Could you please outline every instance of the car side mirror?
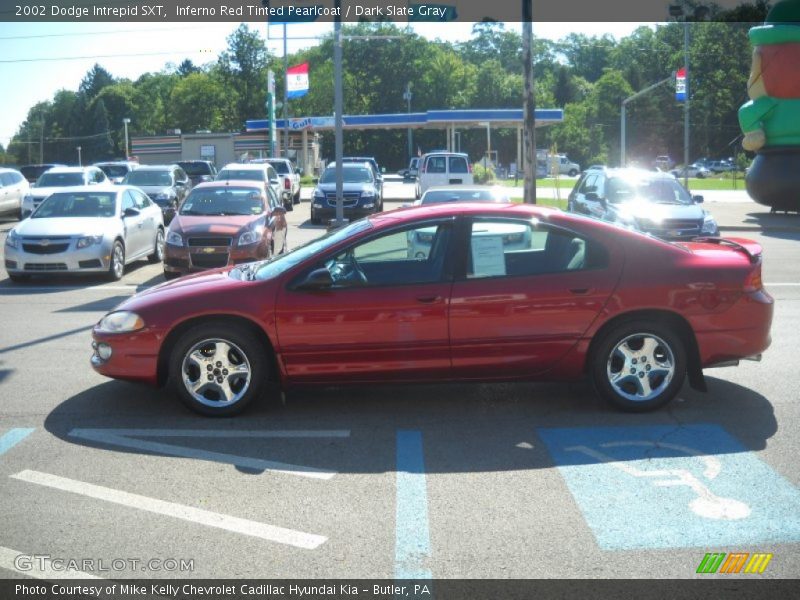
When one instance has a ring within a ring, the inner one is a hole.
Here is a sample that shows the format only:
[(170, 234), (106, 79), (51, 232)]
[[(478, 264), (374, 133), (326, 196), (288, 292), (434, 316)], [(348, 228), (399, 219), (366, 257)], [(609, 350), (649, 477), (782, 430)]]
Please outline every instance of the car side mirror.
[(287, 211), (286, 210), (285, 206), (280, 205), (282, 206), (276, 206), (276, 207), (272, 209), (271, 214), (274, 215), (285, 215)]
[(274, 185), (279, 185), (280, 182), (279, 179), (270, 179), (269, 182)]
[(126, 208), (123, 213), (123, 218), (125, 217), (129, 217), (138, 216), (140, 213), (140, 211), (134, 208)]
[(692, 198), (693, 202), (699, 204), (704, 202), (704, 196), (700, 195), (693, 195)]
[(200, 182), (208, 182), (213, 181), (213, 177), (210, 175), (202, 175), (200, 178)]
[(295, 169), (295, 173), (299, 175), (302, 175), (303, 171), (302, 169), (298, 167), (298, 168)]
[(587, 192), (585, 195), (585, 199), (591, 201), (600, 201), (600, 199), (597, 193), (598, 192)]
[(313, 184), (315, 185), (319, 183), (319, 178), (317, 177), (313, 177), (312, 180)]
[(294, 289), (301, 290), (321, 290), (333, 287), (334, 283), (333, 279), (327, 268), (319, 268), (310, 272), (304, 279), (294, 286)]

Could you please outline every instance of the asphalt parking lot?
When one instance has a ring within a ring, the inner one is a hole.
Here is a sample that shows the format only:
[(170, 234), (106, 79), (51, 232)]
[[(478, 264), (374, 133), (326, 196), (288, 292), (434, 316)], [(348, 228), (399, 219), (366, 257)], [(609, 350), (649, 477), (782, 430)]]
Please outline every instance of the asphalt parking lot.
[[(788, 215), (785, 227), (764, 226), (763, 207), (753, 204), (727, 209), (742, 222), (736, 236), (753, 238), (765, 247), (764, 282), (776, 301), (773, 341), (762, 362), (706, 371), (709, 393), (686, 389), (667, 409), (643, 415), (618, 414), (599, 402), (587, 384), (456, 384), (338, 388), (289, 393), (285, 405), (258, 404), (236, 419), (210, 420), (189, 412), (166, 392), (103, 378), (90, 369), (90, 328), (103, 314), (132, 293), (163, 281), (160, 265), (136, 264), (114, 285), (99, 279), (54, 278), (17, 286), (0, 274), (0, 578), (64, 575), (53, 559), (81, 561), (79, 573), (101, 577), (418, 578), (668, 578), (723, 577), (695, 573), (706, 552), (773, 554), (764, 573), (739, 577), (792, 578), (800, 574), (800, 455), (796, 331), (800, 330), (800, 230)], [(323, 233), (324, 227), (310, 225), (307, 200), (288, 214), (290, 247)], [(412, 199), (413, 186), (389, 181), (387, 209)], [(2, 240), (14, 222), (0, 222)]]

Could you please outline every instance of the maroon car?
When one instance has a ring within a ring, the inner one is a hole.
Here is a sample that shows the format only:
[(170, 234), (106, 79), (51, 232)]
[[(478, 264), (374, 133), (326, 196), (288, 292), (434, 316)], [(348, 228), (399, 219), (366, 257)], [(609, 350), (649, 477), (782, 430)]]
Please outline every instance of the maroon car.
[(287, 226), (284, 208), (271, 189), (262, 182), (254, 181), (222, 181), (203, 183), (193, 188), (170, 225), (166, 238), (164, 266), (164, 275), (167, 280), (183, 274), (263, 259), (285, 252), (287, 247)]
[(761, 248), (750, 240), (713, 238), (673, 244), (593, 219), (535, 206), (467, 203), (403, 209), (362, 219), (272, 260), (195, 275), (149, 289), (123, 302), (94, 327), (92, 366), (106, 376), (157, 385), (169, 382), (186, 405), (206, 415), (234, 415), (260, 394), (270, 379), (284, 389), (299, 385), (454, 380), (573, 380), (589, 376), (599, 394), (622, 410), (647, 411), (670, 402), (687, 376), (692, 387), (704, 389), (703, 368), (758, 356), (769, 346), (773, 301), (761, 283)]

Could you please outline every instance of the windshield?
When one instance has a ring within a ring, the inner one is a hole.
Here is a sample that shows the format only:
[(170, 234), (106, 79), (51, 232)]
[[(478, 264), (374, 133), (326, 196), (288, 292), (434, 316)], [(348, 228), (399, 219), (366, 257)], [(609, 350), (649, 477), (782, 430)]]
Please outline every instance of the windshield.
[(190, 176), (210, 175), (212, 174), (210, 166), (208, 164), (201, 162), (179, 162), (178, 165)]
[(189, 195), (179, 211), (179, 215), (206, 216), (235, 216), (259, 215), (265, 212), (265, 202), (261, 193), (257, 188), (243, 187), (207, 189), (195, 189)]
[[(371, 169), (364, 167), (360, 167), (343, 165), (342, 169), (343, 173), (343, 183), (371, 183), (373, 180)], [(322, 184), (336, 183), (336, 171), (335, 167), (328, 167), (323, 173), (319, 181)]]
[(217, 175), (217, 180), (240, 180), (265, 181), (265, 171), (262, 169), (224, 169)]
[(466, 201), (510, 202), (508, 195), (489, 190), (463, 190), (456, 189), (452, 190), (436, 190), (428, 191), (424, 194), (421, 204), (425, 205), (432, 204), (449, 202)]
[(138, 170), (129, 172), (124, 183), (128, 184), (142, 186), (159, 186), (164, 187), (172, 185), (172, 180), (169, 171), (144, 170)]
[(42, 204), (32, 215), (31, 219), (62, 217), (113, 217), (116, 212), (116, 194), (112, 192), (97, 192), (77, 193), (65, 192), (52, 194)]
[(53, 187), (76, 186), (82, 185), (85, 183), (83, 173), (44, 173), (37, 182), (37, 187)]
[(254, 277), (259, 280), (269, 279), (281, 274), (310, 257), (320, 253), (349, 237), (372, 227), (368, 219), (364, 218), (354, 222), (343, 228), (330, 232), (323, 236), (310, 241), (285, 254), (281, 254), (265, 263), (259, 263)]
[(286, 162), (282, 161), (270, 161), (269, 164), (275, 169), (277, 173), (282, 175), (289, 174), (290, 170)]
[(99, 165), (99, 168), (105, 173), (107, 177), (111, 178), (124, 177), (128, 174), (129, 170), (128, 166), (120, 165)]
[(625, 180), (618, 178), (613, 178), (608, 181), (607, 197), (611, 203), (620, 203), (636, 199), (663, 204), (693, 204), (692, 197), (676, 180), (663, 178), (657, 179), (631, 180)]

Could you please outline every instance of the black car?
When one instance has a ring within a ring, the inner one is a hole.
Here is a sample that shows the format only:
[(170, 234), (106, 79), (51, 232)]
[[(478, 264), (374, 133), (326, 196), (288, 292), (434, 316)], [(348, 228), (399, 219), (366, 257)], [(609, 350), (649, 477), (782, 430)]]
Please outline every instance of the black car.
[(37, 182), (38, 178), (45, 172), (54, 167), (64, 167), (64, 164), (50, 163), (48, 164), (37, 164), (25, 165), (19, 168), (19, 171), (28, 182), (32, 184)]
[[(372, 169), (368, 163), (342, 163), (343, 184), (343, 213), (346, 219), (354, 220), (379, 211), (379, 198)], [(336, 165), (332, 163), (323, 172), (313, 193), (311, 207), (311, 222), (317, 224), (322, 223), (326, 220), (335, 218), (337, 206), (336, 189)]]
[(189, 177), (181, 167), (174, 165), (152, 165), (142, 166), (129, 173), (123, 181), (124, 185), (132, 185), (138, 187), (148, 195), (152, 201), (161, 207), (165, 225), (170, 222), (188, 193), (192, 187)]
[(212, 162), (203, 160), (188, 160), (175, 163), (182, 168), (189, 177), (193, 187), (204, 182), (212, 181), (216, 178), (217, 170)]
[(384, 180), (383, 175), (384, 169), (381, 168), (374, 157), (343, 157), (342, 162), (344, 163), (368, 163), (372, 169), (374, 178), (376, 183), (376, 188), (379, 195), (379, 211), (382, 211), (383, 207), (383, 186)]
[(703, 196), (693, 196), (670, 174), (637, 169), (616, 169), (600, 168), (585, 171), (578, 180), (568, 198), (567, 210), (619, 224), (667, 240), (684, 240), (702, 236), (719, 236), (719, 229), (713, 216), (698, 205), (703, 202)]

